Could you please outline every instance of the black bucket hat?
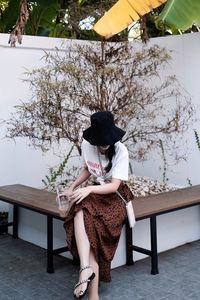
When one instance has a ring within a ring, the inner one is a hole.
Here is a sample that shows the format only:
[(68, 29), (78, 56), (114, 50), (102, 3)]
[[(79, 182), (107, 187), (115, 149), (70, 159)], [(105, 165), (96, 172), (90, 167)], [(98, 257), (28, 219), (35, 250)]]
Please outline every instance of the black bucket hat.
[(125, 134), (125, 131), (114, 125), (114, 119), (112, 113), (109, 111), (104, 111), (102, 112), (97, 112), (91, 115), (91, 126), (85, 130), (83, 132), (83, 138), (89, 142), (90, 144), (98, 146), (105, 145), (110, 145), (114, 144), (122, 139), (122, 138)]

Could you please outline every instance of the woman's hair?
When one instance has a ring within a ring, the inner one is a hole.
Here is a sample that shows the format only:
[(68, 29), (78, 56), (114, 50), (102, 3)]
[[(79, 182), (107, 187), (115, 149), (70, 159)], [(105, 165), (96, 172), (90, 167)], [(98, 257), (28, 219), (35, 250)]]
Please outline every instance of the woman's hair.
[(106, 158), (110, 159), (109, 160), (109, 163), (108, 164), (105, 168), (106, 173), (107, 173), (111, 170), (112, 166), (112, 159), (115, 154), (115, 144), (114, 144), (110, 145), (110, 147), (106, 150), (105, 154)]

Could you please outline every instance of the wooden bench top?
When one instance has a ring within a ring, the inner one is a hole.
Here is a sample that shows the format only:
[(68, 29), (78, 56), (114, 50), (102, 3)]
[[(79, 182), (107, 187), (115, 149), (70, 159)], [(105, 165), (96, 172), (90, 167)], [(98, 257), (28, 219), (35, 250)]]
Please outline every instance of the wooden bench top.
[(132, 201), (136, 218), (137, 219), (143, 219), (150, 216), (157, 215), (179, 209), (200, 204), (200, 185), (195, 185), (195, 186), (183, 188), (178, 190), (161, 193), (144, 197), (136, 198)]
[(28, 208), (35, 211), (46, 214), (47, 215), (51, 215), (55, 217), (59, 217), (59, 214), (55, 199), (56, 199), (56, 195), (55, 193), (26, 186), (18, 184), (14, 185), (10, 185), (2, 186), (0, 188), (0, 200), (2, 200), (12, 204), (17, 204), (22, 207)]
[[(154, 215), (157, 215), (175, 210), (195, 205), (200, 204), (200, 184), (195, 186), (189, 187), (177, 190), (144, 197), (136, 198), (132, 201), (136, 218), (137, 220), (147, 218)], [(18, 184), (14, 185), (8, 185), (0, 187), (0, 199), (9, 203), (16, 204), (26, 208), (62, 219), (59, 215), (55, 199), (57, 195), (54, 193)]]

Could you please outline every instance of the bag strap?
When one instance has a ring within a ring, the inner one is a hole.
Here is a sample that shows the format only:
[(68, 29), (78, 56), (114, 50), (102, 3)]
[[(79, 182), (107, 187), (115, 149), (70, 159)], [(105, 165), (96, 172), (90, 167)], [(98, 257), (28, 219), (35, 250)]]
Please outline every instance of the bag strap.
[[(97, 148), (99, 162), (102, 174), (102, 176), (105, 183), (105, 177), (104, 174), (103, 176), (104, 172), (100, 156), (99, 149)], [(126, 206), (128, 202), (128, 201), (124, 199), (124, 198), (117, 190), (116, 193), (121, 199), (125, 204)]]
[(117, 190), (116, 193), (122, 200), (125, 204), (126, 206), (128, 203), (128, 202)]

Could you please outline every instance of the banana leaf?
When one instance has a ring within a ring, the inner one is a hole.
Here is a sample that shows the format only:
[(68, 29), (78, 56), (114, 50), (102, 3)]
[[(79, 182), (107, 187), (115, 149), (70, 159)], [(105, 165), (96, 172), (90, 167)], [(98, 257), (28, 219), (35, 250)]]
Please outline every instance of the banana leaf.
[(98, 22), (94, 25), (93, 30), (103, 37), (108, 38), (120, 32), (128, 27), (132, 23), (137, 20), (142, 16), (148, 13), (153, 9), (157, 7), (166, 2), (166, 0), (119, 0)]
[(161, 22), (168, 26), (169, 27), (184, 31), (185, 30), (189, 28), (193, 25), (200, 25), (200, 0), (168, 0), (164, 8), (158, 18), (157, 23), (158, 24)]

